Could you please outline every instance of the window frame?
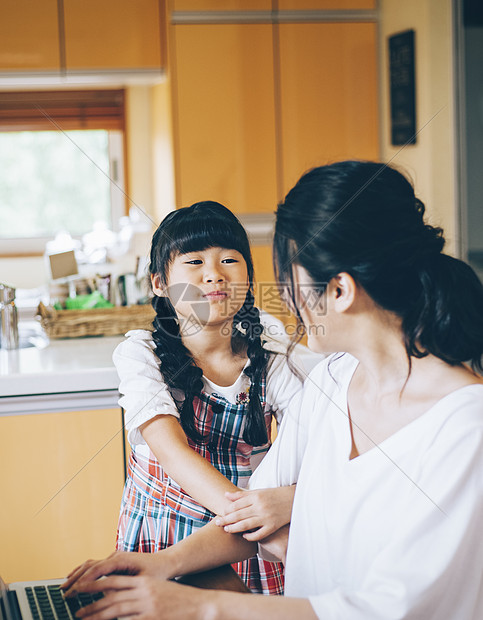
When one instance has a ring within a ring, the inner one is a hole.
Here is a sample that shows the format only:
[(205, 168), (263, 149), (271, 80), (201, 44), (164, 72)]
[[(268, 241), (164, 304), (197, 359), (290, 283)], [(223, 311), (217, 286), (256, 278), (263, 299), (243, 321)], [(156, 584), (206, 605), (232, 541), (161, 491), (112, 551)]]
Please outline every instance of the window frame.
[[(12, 92), (0, 93), (0, 132), (9, 131), (60, 131), (101, 129), (108, 131), (108, 146), (112, 229), (117, 232), (119, 219), (127, 213), (125, 127), (125, 90), (111, 90), (59, 91), (48, 91)], [(43, 256), (47, 242), (53, 239), (52, 235), (47, 237), (30, 237), (0, 238), (0, 257), (13, 257)], [(73, 235), (73, 239), (80, 239), (79, 235)]]

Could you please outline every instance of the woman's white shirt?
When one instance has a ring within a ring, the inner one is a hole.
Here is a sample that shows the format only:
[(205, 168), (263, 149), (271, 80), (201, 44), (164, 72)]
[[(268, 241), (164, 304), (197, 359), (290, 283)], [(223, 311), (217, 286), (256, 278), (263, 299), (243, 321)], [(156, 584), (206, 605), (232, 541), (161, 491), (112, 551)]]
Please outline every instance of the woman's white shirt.
[[(138, 454), (149, 457), (149, 449), (139, 429), (141, 425), (158, 415), (168, 414), (179, 418), (179, 412), (160, 371), (159, 360), (154, 351), (155, 347), (151, 332), (144, 330), (132, 330), (126, 334), (126, 340), (119, 344), (112, 355), (120, 380), (119, 390), (121, 394), (119, 404), (125, 411), (125, 425), (128, 432), (128, 441)], [(285, 355), (274, 355), (269, 364), (266, 380), (266, 402), (280, 422), (290, 400), (302, 388), (302, 381), (290, 369)], [(231, 386), (219, 386), (202, 376), (204, 391), (214, 393), (226, 399), (229, 403), (236, 404), (237, 395), (249, 388), (250, 379), (242, 372)], [(272, 340), (266, 349), (278, 351), (283, 350), (283, 345)], [(304, 365), (295, 355), (292, 364), (304, 375)], [(185, 397), (182, 391), (174, 391), (175, 398), (180, 401)]]
[(250, 488), (264, 488), (297, 483), (286, 562), (286, 595), (309, 598), (317, 616), (322, 620), (481, 620), (483, 616), (483, 547), (481, 533), (483, 507), (483, 385), (474, 385), (460, 389), (442, 399), (423, 415), (368, 452), (350, 461), (351, 441), (347, 405), (347, 390), (358, 361), (346, 354), (332, 357), (316, 367), (284, 417), (277, 440), (250, 481)]

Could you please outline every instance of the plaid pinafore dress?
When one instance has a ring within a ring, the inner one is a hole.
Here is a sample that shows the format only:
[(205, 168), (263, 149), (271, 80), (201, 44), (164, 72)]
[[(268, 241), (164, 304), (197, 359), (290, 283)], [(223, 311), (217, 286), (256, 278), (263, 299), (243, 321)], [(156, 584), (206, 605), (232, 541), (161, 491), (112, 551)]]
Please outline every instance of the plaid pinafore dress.
[[(153, 454), (147, 459), (139, 455), (133, 450), (130, 457), (128, 474), (121, 505), (117, 536), (117, 549), (122, 551), (157, 552), (180, 541), (210, 521), (215, 516), (184, 492), (177, 483), (166, 474)], [(203, 456), (230, 481), (237, 486), (244, 486), (251, 474), (250, 457), (266, 453), (271, 445), (254, 447), (244, 443), (242, 436), (247, 403), (232, 404), (218, 394), (208, 394), (203, 391), (193, 402), (196, 429), (209, 439), (200, 446), (188, 439), (190, 447)], [(268, 594), (283, 594), (283, 564), (267, 562), (256, 556), (232, 566), (253, 592)], [(271, 428), (272, 412), (266, 408), (265, 393), (265, 380), (261, 387), (261, 398), (269, 437)]]

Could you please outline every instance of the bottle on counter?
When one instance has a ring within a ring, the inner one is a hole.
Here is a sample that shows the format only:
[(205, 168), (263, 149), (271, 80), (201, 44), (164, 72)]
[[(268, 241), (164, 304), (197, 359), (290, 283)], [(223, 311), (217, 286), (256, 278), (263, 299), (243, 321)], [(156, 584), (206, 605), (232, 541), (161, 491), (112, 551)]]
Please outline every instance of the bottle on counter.
[(18, 325), (18, 318), (17, 309), (15, 303), (15, 288), (9, 286), (4, 284), (0, 284), (0, 348), (9, 350), (18, 348), (19, 344)]

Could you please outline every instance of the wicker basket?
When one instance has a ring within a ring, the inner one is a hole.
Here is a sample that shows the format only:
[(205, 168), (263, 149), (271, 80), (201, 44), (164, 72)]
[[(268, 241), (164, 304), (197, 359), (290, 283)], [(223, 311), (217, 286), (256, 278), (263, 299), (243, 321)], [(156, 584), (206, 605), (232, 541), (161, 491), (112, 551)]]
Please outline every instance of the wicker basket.
[(154, 311), (151, 305), (140, 305), (81, 310), (56, 310), (50, 306), (46, 306), (41, 302), (38, 307), (37, 315), (44, 330), (50, 338), (76, 338), (86, 336), (106, 336), (121, 335), (132, 329), (152, 329), (151, 323), (154, 317)]

